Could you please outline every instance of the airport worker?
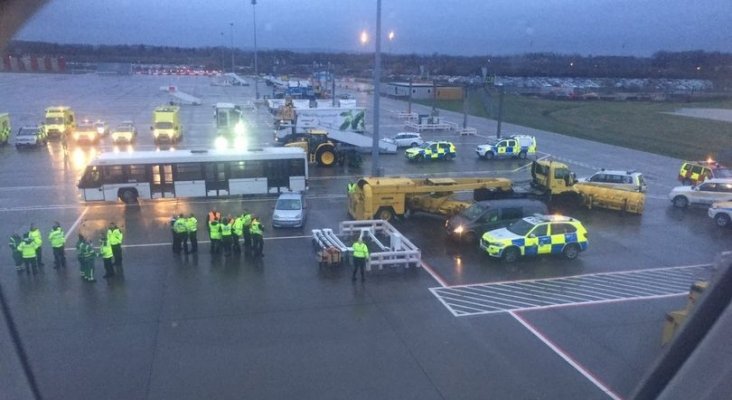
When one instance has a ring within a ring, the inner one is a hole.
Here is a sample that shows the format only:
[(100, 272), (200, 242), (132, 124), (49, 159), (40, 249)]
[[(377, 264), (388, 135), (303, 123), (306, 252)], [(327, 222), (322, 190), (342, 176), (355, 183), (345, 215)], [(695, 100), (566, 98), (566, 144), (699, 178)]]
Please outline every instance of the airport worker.
[(19, 245), (24, 241), (18, 233), (14, 233), (10, 236), (9, 243), (9, 247), (10, 247), (15, 266), (17, 271), (23, 271), (23, 259), (21, 251), (19, 249)]
[(78, 239), (76, 244), (77, 258), (80, 267), (80, 271), (82, 279), (85, 279), (85, 275), (84, 252), (84, 248), (86, 241), (85, 237), (81, 234), (79, 234)]
[(224, 255), (227, 257), (231, 255), (232, 242), (233, 228), (233, 221), (230, 217), (225, 219), (225, 221), (221, 225), (221, 230), (222, 242), (224, 250)]
[(111, 222), (109, 228), (107, 232), (107, 239), (111, 246), (113, 251), (114, 257), (114, 264), (119, 267), (123, 266), (122, 265), (122, 250), (123, 234), (115, 222)]
[(250, 232), (252, 243), (252, 252), (255, 257), (263, 257), (263, 229), (259, 221), (256, 216), (252, 216), (250, 228)]
[(37, 248), (36, 251), (37, 264), (40, 268), (45, 265), (42, 261), (42, 245), (43, 241), (42, 239), (42, 235), (39, 229), (33, 223), (30, 225), (29, 236), (34, 242)]
[(353, 260), (354, 268), (352, 277), (352, 281), (356, 281), (356, 277), (357, 271), (361, 270), (360, 271), (361, 278), (362, 282), (365, 281), (364, 272), (365, 265), (366, 261), (369, 256), (369, 251), (368, 247), (364, 242), (361, 236), (359, 237), (352, 247), (353, 251)]
[(175, 224), (177, 217), (174, 213), (169, 220), (171, 234), (172, 242), (172, 247), (174, 253), (176, 250), (176, 239)]
[(347, 185), (347, 193), (350, 194), (355, 192), (356, 190), (356, 184), (353, 182), (349, 182)]
[(174, 232), (173, 251), (177, 254), (181, 253), (182, 248), (187, 254), (188, 250), (187, 240), (188, 234), (187, 220), (181, 212), (177, 217), (173, 226)]
[(241, 250), (239, 239), (243, 237), (244, 223), (244, 214), (242, 214), (235, 218), (233, 224), (232, 245), (235, 252), (239, 253)]
[(252, 219), (252, 214), (248, 211), (244, 209), (242, 216), (243, 225), (242, 228), (244, 247), (246, 252), (249, 253), (251, 250), (251, 237), (250, 230)]
[(54, 260), (54, 269), (62, 268), (66, 268), (66, 262), (64, 249), (65, 243), (65, 233), (61, 227), (59, 222), (55, 222), (52, 229), (49, 233), (48, 238), (51, 244), (53, 252)]
[(216, 210), (216, 208), (213, 208), (209, 211), (208, 216), (208, 222), (209, 224), (215, 220), (217, 221), (221, 221), (221, 213)]
[(25, 237), (18, 247), (21, 252), (25, 269), (28, 274), (33, 273), (34, 275), (37, 274), (38, 265), (37, 264), (37, 245), (35, 241), (29, 236)]
[(197, 241), (197, 225), (198, 221), (192, 212), (186, 220), (186, 225), (188, 238), (191, 244), (191, 248), (190, 253), (197, 253), (198, 242)]
[(100, 240), (100, 254), (102, 258), (105, 271), (103, 278), (109, 278), (115, 274), (114, 269), (114, 260), (113, 251), (111, 246), (106, 238), (102, 237)]
[(96, 281), (94, 277), (95, 267), (94, 265), (95, 259), (98, 255), (95, 251), (91, 243), (87, 240), (85, 238), (81, 246), (81, 260), (83, 272), (83, 279), (89, 282), (94, 282)]
[(213, 221), (209, 222), (208, 227), (209, 225), (210, 246), (210, 250), (211, 254), (218, 254), (220, 249), (222, 235), (221, 237), (221, 228), (218, 219), (214, 219)]

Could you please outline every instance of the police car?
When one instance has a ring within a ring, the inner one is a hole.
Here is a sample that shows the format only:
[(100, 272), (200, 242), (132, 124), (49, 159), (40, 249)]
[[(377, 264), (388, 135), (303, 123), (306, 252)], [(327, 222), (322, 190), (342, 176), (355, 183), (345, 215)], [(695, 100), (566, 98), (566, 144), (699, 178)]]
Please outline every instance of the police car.
[(560, 254), (571, 260), (577, 258), (580, 252), (588, 249), (587, 231), (580, 221), (566, 216), (536, 214), (513, 223), (507, 227), (487, 232), (481, 238), (480, 247), (492, 257), (501, 258), (506, 262), (514, 262), (521, 256), (548, 254)]
[(452, 142), (444, 141), (431, 141), (423, 143), (423, 146), (410, 148), (405, 151), (406, 158), (410, 161), (433, 160), (438, 159), (451, 160), (455, 158), (456, 154), (456, 148)]
[(499, 157), (511, 157), (524, 159), (529, 155), (535, 155), (537, 150), (536, 141), (535, 136), (523, 135), (515, 135), (510, 137), (502, 139), (495, 139), (486, 144), (477, 146), (476, 151), (479, 158), (492, 159)]

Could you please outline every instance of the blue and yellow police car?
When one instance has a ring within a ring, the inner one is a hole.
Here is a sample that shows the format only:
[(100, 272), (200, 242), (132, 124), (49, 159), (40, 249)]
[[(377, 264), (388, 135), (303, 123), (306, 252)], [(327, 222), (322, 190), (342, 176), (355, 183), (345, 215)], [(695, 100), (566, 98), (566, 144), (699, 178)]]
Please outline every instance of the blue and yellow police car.
[(454, 143), (447, 141), (429, 141), (418, 147), (413, 147), (406, 150), (405, 153), (407, 160), (411, 161), (434, 160), (451, 160), (455, 158), (456, 154), (456, 149)]

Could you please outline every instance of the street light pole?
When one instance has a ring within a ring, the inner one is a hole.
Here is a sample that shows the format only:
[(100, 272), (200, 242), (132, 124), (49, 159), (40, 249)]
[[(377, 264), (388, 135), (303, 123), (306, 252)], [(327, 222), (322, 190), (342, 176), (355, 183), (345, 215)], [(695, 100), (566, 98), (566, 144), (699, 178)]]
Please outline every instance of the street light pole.
[(231, 63), (232, 73), (234, 73), (234, 46), (233, 31), (234, 23), (232, 22), (230, 23), (231, 43)]
[(224, 32), (221, 32), (221, 73), (223, 74), (225, 71), (225, 53), (224, 55), (225, 49), (225, 45)]
[(381, 0), (377, 0), (377, 17), (375, 39), (375, 51), (374, 84), (373, 82), (374, 89), (373, 112), (374, 116), (373, 125), (372, 166), (372, 176), (377, 177), (381, 175), (379, 163), (379, 118), (380, 96), (381, 61)]
[(255, 75), (254, 79), (255, 83), (255, 98), (258, 99), (260, 97), (258, 89), (258, 61), (257, 46), (256, 23), (256, 10), (255, 6), (256, 4), (256, 0), (251, 0), (252, 7), (253, 13), (253, 28), (254, 50), (254, 65)]

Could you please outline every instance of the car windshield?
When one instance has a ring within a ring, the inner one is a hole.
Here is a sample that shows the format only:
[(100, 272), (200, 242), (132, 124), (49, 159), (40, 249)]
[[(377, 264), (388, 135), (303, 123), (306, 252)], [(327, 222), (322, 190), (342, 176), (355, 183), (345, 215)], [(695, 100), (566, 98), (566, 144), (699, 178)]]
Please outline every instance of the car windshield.
[(90, 124), (80, 124), (77, 129), (77, 131), (95, 131), (96, 129), (96, 127), (94, 125)]
[(535, 225), (527, 221), (522, 219), (513, 223), (513, 224), (509, 225), (507, 229), (511, 232), (517, 235), (521, 236), (525, 236), (533, 229)]
[(715, 176), (719, 178), (732, 178), (732, 169), (724, 168), (720, 168), (715, 170)]
[(21, 128), (18, 133), (17, 136), (36, 136), (38, 132), (38, 129), (36, 128)]
[(486, 208), (479, 204), (475, 203), (463, 211), (462, 211), (460, 215), (469, 220), (474, 221), (481, 217), (485, 213)]
[(275, 210), (301, 210), (301, 200), (297, 199), (278, 199), (275, 206)]
[(156, 122), (155, 124), (155, 128), (158, 129), (172, 129), (173, 127), (173, 123), (171, 122)]
[(133, 130), (133, 127), (130, 125), (120, 125), (115, 128), (115, 132), (128, 132)]
[(45, 119), (45, 123), (49, 125), (56, 125), (63, 124), (63, 117), (48, 117)]

